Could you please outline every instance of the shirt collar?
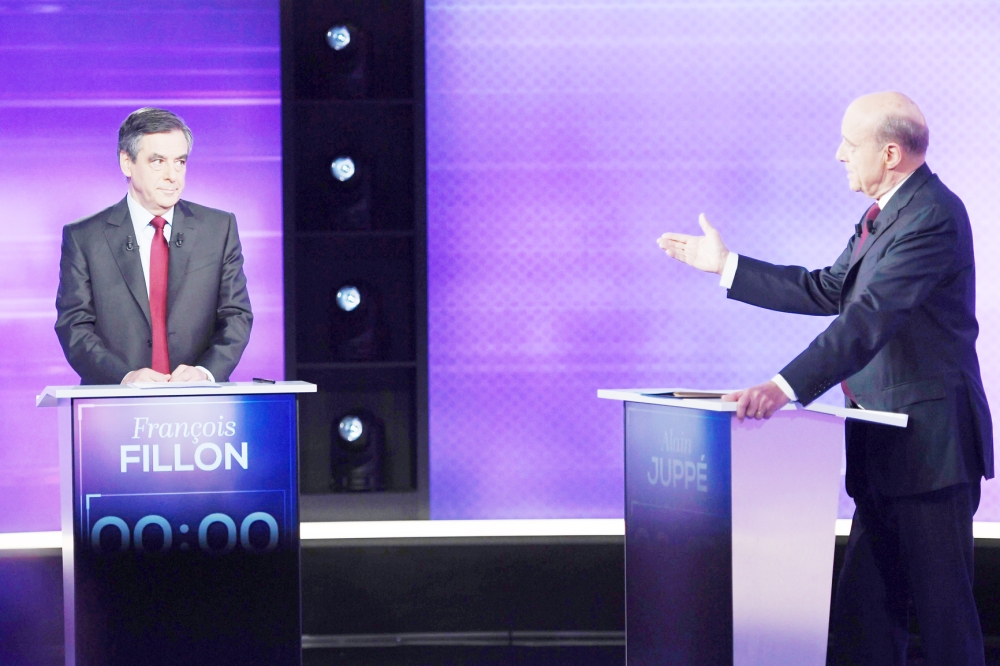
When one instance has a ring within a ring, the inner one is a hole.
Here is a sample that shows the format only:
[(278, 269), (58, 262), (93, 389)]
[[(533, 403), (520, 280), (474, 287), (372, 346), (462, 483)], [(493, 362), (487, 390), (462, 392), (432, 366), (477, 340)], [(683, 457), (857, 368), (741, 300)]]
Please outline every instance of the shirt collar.
[[(127, 203), (134, 229), (138, 235), (142, 229), (149, 225), (152, 220), (155, 216), (147, 210), (131, 196), (129, 191), (126, 196)], [(167, 224), (172, 226), (172, 221), (175, 205), (159, 217), (164, 218)]]
[(911, 177), (914, 172), (911, 172), (892, 188), (876, 200), (880, 210), (885, 210), (890, 200), (905, 182)]

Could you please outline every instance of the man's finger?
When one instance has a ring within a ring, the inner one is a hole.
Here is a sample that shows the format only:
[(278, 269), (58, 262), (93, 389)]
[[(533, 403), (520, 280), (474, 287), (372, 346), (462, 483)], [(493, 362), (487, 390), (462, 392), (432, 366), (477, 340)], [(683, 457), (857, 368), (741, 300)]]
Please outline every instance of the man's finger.
[(737, 404), (737, 417), (741, 422), (746, 415), (748, 406), (751, 400), (750, 392), (746, 391), (741, 394)]
[(687, 252), (686, 251), (685, 246), (677, 244), (669, 243), (665, 245), (661, 245), (661, 249), (670, 257), (686, 263)]
[(703, 212), (699, 216), (699, 225), (703, 231), (707, 234), (716, 230), (709, 222)]
[(721, 401), (726, 402), (737, 402), (740, 398), (743, 395), (744, 391), (736, 391), (722, 396)]
[(691, 241), (694, 237), (690, 235), (670, 232), (666, 232), (661, 236), (661, 240), (667, 240), (672, 241), (678, 243), (685, 244)]

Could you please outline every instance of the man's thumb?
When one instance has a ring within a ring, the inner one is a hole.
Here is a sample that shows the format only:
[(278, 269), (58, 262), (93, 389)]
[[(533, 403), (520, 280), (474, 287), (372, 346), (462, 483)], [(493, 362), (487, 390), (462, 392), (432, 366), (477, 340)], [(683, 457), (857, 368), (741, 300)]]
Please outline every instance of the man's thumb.
[(699, 225), (703, 231), (707, 234), (711, 232), (716, 232), (715, 228), (711, 225), (703, 213), (699, 214)]

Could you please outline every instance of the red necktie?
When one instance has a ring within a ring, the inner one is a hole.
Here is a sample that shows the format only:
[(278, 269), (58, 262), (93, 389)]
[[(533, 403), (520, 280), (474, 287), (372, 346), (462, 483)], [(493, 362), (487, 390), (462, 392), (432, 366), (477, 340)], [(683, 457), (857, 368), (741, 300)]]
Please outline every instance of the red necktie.
[[(869, 208), (861, 225), (862, 230), (861, 235), (853, 251), (851, 259), (852, 263), (857, 258), (869, 234), (868, 224), (875, 220), (880, 212), (880, 208), (876, 202)], [(841, 388), (845, 395), (856, 405), (860, 406), (852, 391), (848, 388), (846, 380), (841, 382)]]
[(155, 234), (151, 245), (149, 273), (150, 280), (149, 289), (149, 302), (152, 327), (152, 369), (163, 374), (170, 374), (170, 369), (166, 325), (167, 293), (169, 262), (169, 250), (163, 231), (166, 221), (163, 217), (155, 216), (151, 222), (155, 229)]

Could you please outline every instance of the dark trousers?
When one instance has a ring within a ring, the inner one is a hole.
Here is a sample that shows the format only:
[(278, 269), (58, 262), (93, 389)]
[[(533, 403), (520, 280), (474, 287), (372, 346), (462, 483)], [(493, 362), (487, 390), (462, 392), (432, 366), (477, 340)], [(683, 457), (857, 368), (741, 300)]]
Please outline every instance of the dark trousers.
[(912, 599), (928, 666), (981, 666), (985, 663), (982, 633), (973, 593), (974, 562), (972, 519), (980, 501), (980, 483), (955, 485), (925, 494), (891, 498), (870, 490), (855, 499), (857, 506), (846, 551), (846, 556), (836, 589), (833, 610), (832, 664), (842, 665), (905, 666), (909, 630), (909, 604)]

